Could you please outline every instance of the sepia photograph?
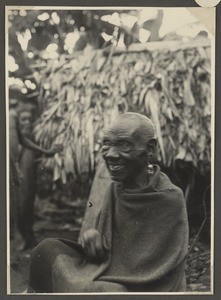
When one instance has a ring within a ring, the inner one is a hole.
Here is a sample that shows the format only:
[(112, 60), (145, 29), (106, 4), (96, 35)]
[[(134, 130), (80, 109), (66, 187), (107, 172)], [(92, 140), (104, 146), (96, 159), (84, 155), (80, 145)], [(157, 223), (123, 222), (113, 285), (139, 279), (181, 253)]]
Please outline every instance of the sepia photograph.
[(214, 291), (214, 148), (215, 100), (215, 8), (189, 7), (132, 7), (6, 6), (5, 10), (7, 166), (7, 293), (11, 295), (62, 294), (177, 295), (212, 295)]

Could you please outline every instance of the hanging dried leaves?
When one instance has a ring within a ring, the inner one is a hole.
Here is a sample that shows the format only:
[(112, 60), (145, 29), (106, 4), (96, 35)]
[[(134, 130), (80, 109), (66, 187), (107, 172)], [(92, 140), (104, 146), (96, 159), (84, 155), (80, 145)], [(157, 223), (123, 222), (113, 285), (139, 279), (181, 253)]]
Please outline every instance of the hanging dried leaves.
[(211, 107), (210, 84), (210, 59), (208, 49), (203, 47), (191, 49), (174, 51), (175, 52), (161, 50), (152, 52), (124, 53), (106, 57), (101, 51), (95, 51), (89, 55), (82, 53), (71, 59), (63, 56), (58, 60), (49, 63), (42, 81), (40, 94), (43, 98), (43, 112), (35, 128), (35, 140), (47, 149), (54, 143), (61, 143), (65, 146), (63, 153), (49, 160), (49, 164), (54, 170), (54, 180), (62, 179), (65, 183), (67, 174), (72, 173), (74, 177), (89, 176), (96, 167), (96, 159), (101, 145), (103, 128), (108, 125), (115, 116), (126, 111), (133, 111), (145, 114), (151, 118), (155, 125), (160, 150), (159, 158), (164, 164), (169, 166), (177, 159), (191, 161), (195, 167), (200, 167), (202, 172), (204, 167), (210, 160), (210, 125)]

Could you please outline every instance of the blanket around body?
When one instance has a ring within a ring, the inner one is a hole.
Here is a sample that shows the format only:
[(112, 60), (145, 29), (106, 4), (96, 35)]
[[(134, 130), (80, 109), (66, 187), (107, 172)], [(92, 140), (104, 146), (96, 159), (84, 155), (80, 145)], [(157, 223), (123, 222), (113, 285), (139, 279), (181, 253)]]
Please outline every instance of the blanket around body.
[(47, 239), (40, 243), (33, 252), (32, 256), (30, 274), (30, 286), (37, 292), (79, 293), (84, 292), (167, 292), (181, 292), (186, 290), (185, 269), (185, 260), (188, 249), (188, 225), (186, 207), (182, 191), (172, 183), (166, 175), (160, 171), (159, 167), (155, 165), (155, 173), (149, 185), (142, 189), (123, 189), (120, 183), (112, 183), (107, 191), (101, 210), (96, 223), (96, 227), (106, 239), (109, 249), (106, 260), (102, 263), (88, 262), (85, 258), (80, 244), (65, 240), (55, 239)]

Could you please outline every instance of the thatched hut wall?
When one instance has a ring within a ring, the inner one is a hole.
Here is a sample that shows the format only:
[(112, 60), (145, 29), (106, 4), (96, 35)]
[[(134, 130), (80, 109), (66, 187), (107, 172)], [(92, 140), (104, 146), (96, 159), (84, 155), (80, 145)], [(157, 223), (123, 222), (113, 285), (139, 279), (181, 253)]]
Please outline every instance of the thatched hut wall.
[(155, 125), (158, 139), (159, 149), (158, 159), (164, 166), (171, 166), (178, 160), (189, 162), (197, 169), (202, 172), (210, 165), (210, 125), (211, 121), (210, 50), (210, 43), (208, 39), (192, 42), (172, 42), (150, 43), (143, 45), (132, 45), (127, 49), (112, 48), (108, 51), (87, 51), (76, 53), (72, 56), (61, 55), (59, 59), (49, 62), (42, 79), (40, 94), (40, 99), (43, 111), (39, 120), (35, 127), (35, 140), (44, 147), (48, 148), (54, 143), (61, 143), (65, 146), (63, 153), (47, 160), (47, 165), (53, 167), (54, 173), (54, 180), (61, 178), (64, 183), (68, 173), (76, 177), (88, 177), (96, 168), (97, 155), (101, 145), (103, 129), (118, 114), (127, 111), (135, 111), (145, 114), (151, 118)]

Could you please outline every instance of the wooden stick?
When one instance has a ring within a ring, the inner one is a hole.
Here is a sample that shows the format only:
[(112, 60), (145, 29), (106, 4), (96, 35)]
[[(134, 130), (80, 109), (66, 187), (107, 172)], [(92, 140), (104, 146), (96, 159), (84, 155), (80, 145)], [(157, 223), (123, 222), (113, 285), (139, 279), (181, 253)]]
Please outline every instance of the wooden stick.
[(173, 51), (202, 47), (211, 47), (211, 44), (209, 39), (197, 39), (199, 40), (185, 42), (181, 41), (164, 41), (154, 42), (144, 43), (146, 44), (139, 43), (131, 44), (128, 48), (124, 47), (116, 47), (115, 51), (115, 55), (117, 52), (117, 54), (125, 52), (140, 52), (147, 51), (164, 50), (168, 50)]

